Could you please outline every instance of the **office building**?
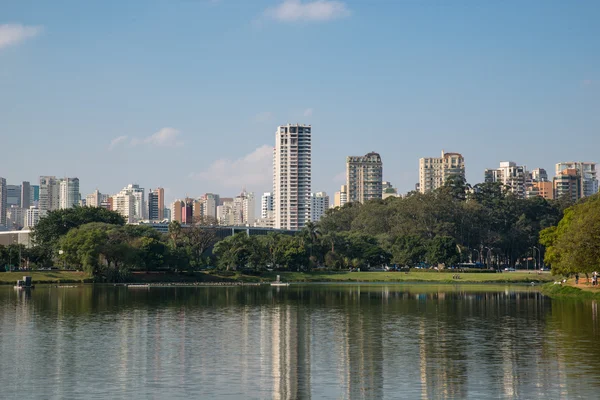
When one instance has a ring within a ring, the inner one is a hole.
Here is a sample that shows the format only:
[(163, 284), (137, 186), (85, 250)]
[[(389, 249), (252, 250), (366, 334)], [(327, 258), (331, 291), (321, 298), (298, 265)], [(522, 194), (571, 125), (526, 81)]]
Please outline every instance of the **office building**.
[(148, 195), (148, 219), (151, 221), (161, 221), (165, 219), (164, 214), (164, 188), (157, 188), (155, 190), (150, 189)]
[(499, 168), (495, 169), (486, 169), (484, 172), (484, 178), (486, 183), (499, 182), (503, 184), (506, 188), (516, 196), (520, 198), (525, 198), (527, 185), (529, 181), (529, 175), (526, 166), (519, 166), (514, 162), (501, 162)]
[(38, 185), (30, 185), (30, 207), (31, 205), (35, 205), (37, 206), (39, 202), (39, 198), (40, 186)]
[(278, 127), (275, 136), (273, 175), (274, 217), (274, 227), (278, 229), (301, 230), (310, 219), (311, 167), (312, 163), (311, 156), (312, 145), (311, 140), (312, 129), (310, 125), (289, 124)]
[(334, 196), (334, 202), (333, 206), (336, 207), (341, 207), (348, 202), (348, 196), (347, 185), (342, 185), (340, 191), (336, 192)]
[(20, 202), (20, 206), (25, 210), (29, 209), (32, 203), (31, 196), (32, 198), (31, 187), (30, 182), (24, 181), (23, 181), (21, 185)]
[(12, 206), (16, 206), (20, 207), (21, 201), (21, 186), (19, 185), (7, 185), (7, 209), (11, 207)]
[(363, 203), (370, 200), (382, 199), (382, 186), (383, 170), (381, 157), (378, 153), (372, 152), (362, 156), (351, 156), (347, 157), (346, 162), (347, 192), (348, 202), (358, 202)]
[(465, 162), (464, 158), (461, 154), (442, 151), (440, 158), (421, 158), (419, 161), (419, 182), (415, 189), (422, 193), (426, 193), (437, 189), (443, 186), (448, 179), (457, 177), (465, 180)]
[[(560, 177), (563, 170), (574, 169), (581, 177), (581, 186), (579, 196), (579, 198), (589, 196), (598, 193), (599, 185), (597, 175), (597, 164), (593, 162), (562, 162), (556, 164), (555, 175)], [(566, 176), (573, 176), (569, 174)]]
[(164, 208), (164, 220), (171, 222), (172, 221), (171, 210), (170, 208)]
[(64, 178), (59, 181), (59, 204), (60, 209), (65, 209), (74, 207), (80, 204), (79, 182), (79, 178)]
[(329, 207), (329, 196), (324, 192), (317, 192), (311, 194), (311, 222), (318, 222), (325, 213)]
[(0, 227), (6, 227), (7, 225), (7, 186), (5, 178), (0, 177)]

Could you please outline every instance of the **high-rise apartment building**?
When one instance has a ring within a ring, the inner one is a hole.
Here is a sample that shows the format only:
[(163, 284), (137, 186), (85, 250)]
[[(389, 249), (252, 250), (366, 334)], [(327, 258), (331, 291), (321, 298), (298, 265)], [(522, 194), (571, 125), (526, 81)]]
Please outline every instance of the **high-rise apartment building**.
[(233, 225), (238, 226), (252, 226), (255, 220), (255, 208), (256, 206), (254, 193), (249, 193), (244, 189), (238, 196), (233, 199), (232, 216), (233, 214)]
[(124, 190), (113, 196), (112, 197), (112, 210), (117, 212), (122, 215), (125, 219), (126, 223), (132, 223), (136, 221), (136, 197), (131, 193)]
[(348, 201), (348, 192), (347, 185), (342, 185), (340, 191), (336, 192), (334, 196), (334, 207), (341, 207), (347, 203)]
[(350, 156), (346, 159), (347, 195), (348, 197), (347, 202), (358, 202), (363, 203), (367, 201), (382, 198), (382, 194), (383, 170), (381, 157), (378, 153), (372, 152), (362, 156)]
[(554, 189), (553, 182), (548, 180), (548, 175), (545, 169), (538, 168), (531, 171), (526, 181), (526, 198), (541, 197), (549, 200), (554, 198)]
[(485, 183), (498, 182), (502, 183), (511, 192), (516, 196), (520, 198), (526, 198), (526, 189), (529, 182), (529, 175), (526, 166), (519, 166), (514, 162), (501, 162), (499, 169), (486, 169), (484, 172)]
[(442, 151), (440, 158), (421, 158), (419, 161), (419, 183), (417, 187), (421, 193), (426, 193), (437, 189), (443, 186), (448, 179), (452, 177), (457, 177), (465, 179), (465, 161), (462, 154)]
[(318, 222), (325, 213), (329, 207), (329, 196), (324, 192), (317, 192), (311, 194), (311, 222)]
[(150, 188), (148, 195), (148, 219), (152, 221), (160, 221), (164, 220), (164, 188), (157, 188), (153, 190)]
[(24, 227), (27, 228), (32, 228), (36, 225), (40, 218), (40, 211), (38, 207), (34, 206), (30, 206), (30, 208), (26, 210), (26, 212), (24, 222)]
[(547, 172), (545, 169), (541, 168), (537, 168), (531, 171), (531, 180), (534, 182), (547, 182), (549, 181)]
[(573, 202), (575, 202), (583, 197), (583, 178), (580, 172), (574, 168), (564, 169), (560, 170), (553, 180), (554, 186), (554, 198), (557, 199), (567, 198)]
[(101, 207), (104, 195), (103, 197), (102, 192), (101, 194), (97, 188), (93, 193), (87, 195), (85, 201), (86, 199), (86, 206), (91, 207)]
[(0, 177), (0, 227), (5, 227), (7, 224), (7, 186), (5, 178)]
[(217, 219), (217, 208), (220, 203), (220, 197), (218, 194), (210, 193), (206, 193), (200, 198), (201, 204), (201, 215), (205, 223), (214, 223)]
[(581, 190), (578, 198), (594, 195), (592, 194), (598, 193), (599, 185), (597, 175), (597, 164), (593, 162), (562, 162), (556, 164), (555, 176), (560, 176), (562, 171), (570, 169), (574, 169), (581, 177)]
[(40, 216), (46, 215), (45, 213), (59, 209), (60, 203), (59, 199), (60, 195), (60, 185), (55, 176), (40, 176), (39, 195), (39, 206)]
[(273, 217), (274, 205), (274, 198), (272, 193), (271, 192), (267, 192), (262, 195), (261, 200), (261, 219), (271, 218)]
[(233, 226), (235, 221), (234, 220), (234, 198), (221, 199), (221, 204), (217, 208), (217, 217), (219, 225), (229, 226)]
[[(130, 184), (124, 188), (120, 191), (118, 195), (113, 196), (114, 200), (117, 196), (121, 196), (120, 199), (121, 199), (119, 204), (115, 204), (113, 200), (113, 210), (117, 211), (120, 205), (129, 204), (129, 200), (123, 200), (123, 196), (129, 195), (133, 197), (133, 210), (132, 221), (129, 222), (134, 222), (146, 219), (146, 210), (147, 212), (145, 197), (145, 192), (144, 188), (140, 188), (139, 184)], [(129, 211), (127, 208), (127, 216), (124, 210), (120, 211), (124, 217), (129, 218)]]
[(312, 129), (311, 125), (289, 124), (278, 127), (275, 136), (273, 172), (274, 220), (274, 227), (278, 229), (301, 230), (310, 219), (311, 167), (312, 164), (311, 155), (312, 146), (311, 141)]
[(32, 198), (31, 187), (30, 182), (24, 181), (23, 181), (21, 185), (20, 202), (20, 207), (26, 210), (31, 206), (32, 202)]
[(182, 221), (182, 211), (184, 204), (183, 200), (177, 199), (171, 205), (171, 212), (170, 210), (171, 217), (171, 221), (176, 221), (181, 223)]
[(65, 209), (74, 207), (80, 204), (79, 182), (79, 178), (65, 178), (60, 180), (59, 185), (59, 195), (60, 209)]

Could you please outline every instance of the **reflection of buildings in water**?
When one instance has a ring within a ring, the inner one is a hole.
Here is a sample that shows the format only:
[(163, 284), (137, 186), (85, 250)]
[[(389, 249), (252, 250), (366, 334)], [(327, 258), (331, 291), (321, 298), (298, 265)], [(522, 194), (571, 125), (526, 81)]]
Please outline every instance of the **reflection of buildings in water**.
[(419, 367), (421, 387), (421, 399), (429, 399), (428, 391), (427, 374), (427, 358), (426, 339), (426, 335), (425, 324), (423, 318), (419, 322), (419, 328), (418, 332), (419, 338)]
[(277, 399), (286, 399), (309, 398), (311, 394), (310, 385), (310, 321), (305, 316), (305, 312), (302, 306), (281, 305), (272, 308), (272, 363), (273, 397)]
[[(382, 334), (383, 324), (381, 307), (371, 304), (369, 296), (364, 296), (361, 300), (358, 296), (355, 300), (355, 307), (349, 308), (347, 312), (347, 330), (349, 381), (347, 398), (383, 398), (383, 339)], [(361, 309), (360, 304), (363, 300), (369, 307)]]
[(598, 329), (598, 308), (597, 301), (593, 300), (591, 304), (592, 314), (592, 322), (593, 320), (592, 329), (595, 334), (596, 333)]

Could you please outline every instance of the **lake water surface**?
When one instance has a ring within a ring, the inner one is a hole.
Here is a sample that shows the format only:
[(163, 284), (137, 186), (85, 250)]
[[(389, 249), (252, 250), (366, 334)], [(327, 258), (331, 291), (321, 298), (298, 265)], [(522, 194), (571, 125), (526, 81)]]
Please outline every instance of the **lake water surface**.
[(549, 299), (533, 288), (515, 286), (389, 285), (312, 285), (282, 287), (212, 287), (129, 289), (121, 287), (84, 285), (73, 288), (40, 287), (21, 293), (10, 287), (0, 287), (0, 397), (4, 399), (30, 398), (77, 399), (84, 398), (110, 399), (127, 398), (231, 398), (320, 399), (541, 398), (549, 399), (600, 398), (600, 327), (597, 302)]

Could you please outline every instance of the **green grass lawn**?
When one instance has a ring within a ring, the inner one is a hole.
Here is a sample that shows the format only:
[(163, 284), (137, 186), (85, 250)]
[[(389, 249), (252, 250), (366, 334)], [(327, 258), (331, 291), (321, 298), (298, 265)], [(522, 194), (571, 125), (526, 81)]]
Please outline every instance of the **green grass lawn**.
[[(309, 273), (289, 272), (270, 273), (261, 277), (273, 280), (278, 273), (283, 281), (292, 282), (428, 282), (489, 283), (520, 282), (524, 283), (535, 282), (548, 282), (556, 280), (548, 273), (539, 274), (531, 272), (476, 273), (434, 272), (412, 271), (408, 273), (400, 272), (320, 272)], [(459, 275), (461, 279), (454, 279), (452, 275)]]
[(87, 273), (74, 271), (28, 271), (26, 272), (0, 272), (0, 284), (16, 284), (16, 281), (22, 279), (24, 275), (32, 276), (33, 284), (54, 283), (78, 283), (91, 278)]
[[(236, 274), (231, 276), (221, 275), (217, 273), (211, 274), (202, 272), (190, 273), (168, 273), (164, 274), (148, 273), (132, 273), (132, 282), (154, 283), (163, 282), (221, 282), (225, 281), (260, 282), (270, 282), (275, 280), (277, 275), (281, 276), (282, 281), (289, 282), (397, 282), (466, 283), (513, 283), (550, 282), (556, 279), (548, 273), (539, 274), (532, 272), (476, 273), (436, 272), (410, 271), (410, 273), (398, 272), (330, 272), (314, 272), (310, 273), (296, 272), (271, 272), (256, 276)], [(0, 272), (0, 284), (14, 284), (25, 275), (32, 276), (34, 284), (51, 283), (66, 283), (83, 282), (90, 279), (89, 275), (83, 272), (67, 271), (32, 271), (28, 272)], [(452, 275), (459, 275), (461, 279), (454, 279)]]

